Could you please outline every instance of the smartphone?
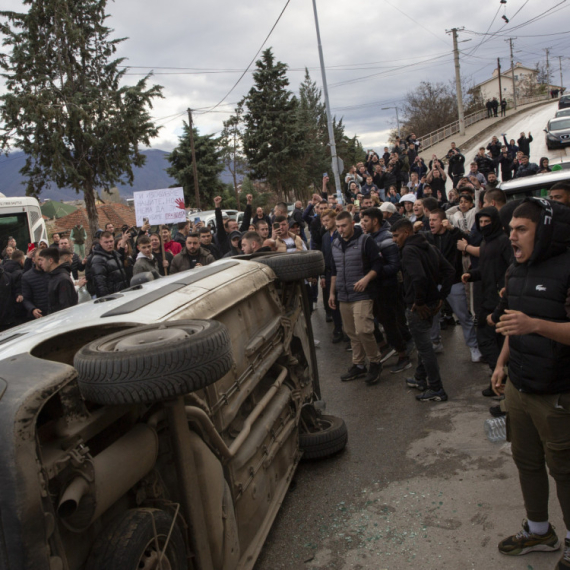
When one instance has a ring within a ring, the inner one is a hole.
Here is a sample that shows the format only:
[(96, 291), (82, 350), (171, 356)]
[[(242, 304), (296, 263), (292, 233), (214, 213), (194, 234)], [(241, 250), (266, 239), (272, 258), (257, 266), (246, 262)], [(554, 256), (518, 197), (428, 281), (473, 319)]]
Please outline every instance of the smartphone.
[(280, 228), (280, 224), (276, 222), (274, 223), (273, 224), (273, 229), (278, 230)]
[(328, 177), (328, 173), (324, 172), (326, 173), (323, 173), (323, 178)]
[(145, 225), (149, 223), (149, 218), (147, 217), (143, 217), (143, 225)]
[(360, 206), (360, 199), (359, 201), (358, 199), (354, 201), (354, 206), (357, 208), (361, 207)]
[(196, 224), (200, 223), (201, 219), (199, 217), (195, 217), (194, 220), (194, 224)]

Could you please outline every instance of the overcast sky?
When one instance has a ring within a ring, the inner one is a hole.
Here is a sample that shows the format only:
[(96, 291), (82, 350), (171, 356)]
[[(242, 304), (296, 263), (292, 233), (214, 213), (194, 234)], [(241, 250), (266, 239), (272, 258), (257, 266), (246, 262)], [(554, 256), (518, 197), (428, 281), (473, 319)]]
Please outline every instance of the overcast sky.
[[(510, 65), (507, 37), (515, 37), (515, 60), (530, 66), (545, 61), (544, 47), (551, 47), (552, 82), (559, 83), (559, 54), (568, 83), (570, 79), (570, 34), (568, 28), (570, 0), (508, 0), (506, 5), (496, 0), (460, 1), (438, 0), (317, 0), (331, 106), (335, 115), (343, 118), (348, 136), (358, 135), (365, 148), (384, 146), (389, 129), (395, 127), (395, 111), (380, 108), (398, 105), (402, 98), (423, 80), (448, 82), (454, 79), (452, 40), (446, 29), (466, 27), (458, 38), (471, 41), (460, 44), (462, 77), (469, 84), (489, 79), (499, 56), (504, 70)], [(285, 6), (286, 0), (215, 0), (192, 2), (177, 0), (120, 0), (108, 3), (109, 24), (115, 31), (114, 37), (129, 37), (120, 47), (119, 55), (126, 57), (131, 68), (125, 80), (133, 83), (144, 73), (154, 70), (154, 82), (164, 86), (164, 99), (156, 102), (152, 114), (163, 127), (152, 147), (169, 150), (176, 146), (185, 114), (185, 108), (208, 109), (217, 104), (233, 86), (254, 56)], [(321, 81), (312, 0), (291, 0), (265, 47), (272, 47), (276, 58), (289, 65), (290, 90), (297, 92), (306, 66), (320, 87)], [(215, 112), (195, 114), (195, 122), (201, 133), (219, 133), (225, 120), (253, 83), (249, 72)], [(2, 9), (20, 11), (23, 7), (21, 0), (4, 0)], [(502, 18), (503, 14), (511, 21), (507, 25)], [(496, 36), (475, 35), (496, 32)]]

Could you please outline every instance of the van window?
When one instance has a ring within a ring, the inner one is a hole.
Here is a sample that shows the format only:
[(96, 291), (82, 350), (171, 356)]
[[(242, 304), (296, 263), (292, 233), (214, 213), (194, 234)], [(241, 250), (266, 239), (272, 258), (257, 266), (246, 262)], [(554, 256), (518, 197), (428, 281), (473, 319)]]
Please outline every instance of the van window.
[(2, 250), (6, 247), (8, 239), (11, 235), (16, 241), (18, 249), (26, 252), (30, 237), (30, 233), (28, 223), (28, 217), (26, 212), (17, 213), (0, 214), (0, 246)]

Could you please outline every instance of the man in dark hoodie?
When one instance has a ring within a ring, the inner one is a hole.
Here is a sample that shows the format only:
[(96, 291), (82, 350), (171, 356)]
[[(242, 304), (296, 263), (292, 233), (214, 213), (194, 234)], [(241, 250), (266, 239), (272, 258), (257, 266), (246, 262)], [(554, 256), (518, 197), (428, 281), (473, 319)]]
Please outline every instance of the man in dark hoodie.
[(60, 251), (56, 248), (51, 248), (42, 249), (39, 254), (42, 259), (42, 266), (44, 270), (48, 275), (48, 313), (51, 314), (78, 304), (78, 296), (71, 278), (71, 268), (70, 264), (62, 264), (60, 258)]
[(31, 320), (39, 318), (48, 314), (49, 307), (48, 302), (48, 275), (43, 270), (41, 266), (42, 258), (39, 256), (40, 250), (36, 248), (33, 253), (33, 267), (22, 275), (22, 286), (23, 304), (27, 312), (27, 316)]
[(232, 231), (229, 236), (230, 250), (226, 252), (223, 256), (223, 258), (227, 258), (237, 256), (242, 254), (241, 243), (242, 233), (239, 231)]
[(414, 377), (406, 379), (406, 384), (410, 387), (420, 390), (421, 394), (415, 397), (419, 401), (447, 401), (448, 397), (443, 387), (436, 355), (433, 348), (430, 332), (434, 316), (439, 312), (445, 298), (450, 294), (456, 271), (434, 246), (430, 245), (423, 233), (414, 234), (413, 224), (407, 219), (401, 219), (391, 227), (394, 242), (400, 249), (402, 265), (404, 296), (409, 327), (418, 352), (418, 364)]
[(246, 197), (247, 202), (241, 226), (240, 227), (236, 220), (224, 220), (221, 207), (222, 203), (222, 197), (218, 196), (214, 197), (215, 208), (216, 230), (216, 235), (217, 245), (223, 257), (231, 248), (231, 243), (229, 237), (232, 232), (237, 231), (244, 232), (249, 230), (252, 216), (252, 206), (253, 196), (249, 193)]
[[(495, 370), (497, 362), (503, 343), (503, 336), (496, 333), (494, 321), (491, 325), (488, 320), (500, 301), (499, 293), (504, 287), (506, 271), (513, 261), (513, 251), (509, 240), (502, 227), (498, 210), (494, 207), (485, 207), (478, 212), (475, 217), (477, 229), (482, 233), (483, 240), (480, 246), (478, 267), (470, 270), (462, 275), (462, 283), (482, 281), (482, 295), (480, 312), (477, 316), (477, 339), (479, 348), (491, 370)], [(482, 392), (483, 396), (490, 397), (494, 395), (494, 389), (490, 386)], [(469, 248), (468, 242), (461, 242), (460, 247)]]
[(170, 274), (174, 274), (180, 272), (208, 265), (214, 262), (214, 257), (204, 248), (200, 246), (199, 234), (195, 233), (188, 234), (186, 241), (186, 245), (182, 252), (176, 255), (172, 261)]
[[(510, 239), (514, 254), (514, 262), (509, 268), (506, 280), (505, 309), (497, 322), (497, 332), (506, 337), (492, 380), (495, 393), (505, 393), (505, 404), (513, 459), (517, 467), (527, 518), (520, 532), (501, 541), (498, 546), (500, 553), (516, 556), (533, 551), (557, 551), (560, 547), (560, 541), (549, 521), (549, 482), (546, 465), (556, 483), (558, 499), (567, 531), (563, 547), (563, 554), (556, 568), (561, 570), (570, 568), (570, 459), (569, 451), (570, 433), (570, 296), (570, 209), (542, 198), (526, 198), (516, 209), (510, 222)], [(506, 376), (504, 366), (508, 366), (508, 378), (504, 386)]]
[(3, 266), (5, 272), (11, 274), (13, 285), (13, 291), (15, 295), (16, 302), (13, 309), (13, 314), (15, 321), (13, 326), (23, 323), (27, 320), (26, 310), (23, 304), (22, 286), (21, 282), (23, 274), (23, 269), (25, 261), (25, 254), (20, 250), (16, 249), (13, 253), (10, 259), (4, 260)]
[(398, 354), (399, 358), (397, 364), (390, 369), (390, 373), (398, 373), (404, 371), (412, 366), (408, 353), (411, 335), (408, 329), (400, 330), (398, 323), (405, 322), (404, 308), (399, 298), (398, 281), (397, 276), (401, 268), (401, 263), (398, 247), (393, 241), (389, 223), (384, 220), (381, 211), (376, 208), (370, 208), (363, 211), (361, 223), (363, 230), (373, 238), (376, 243), (384, 261), (382, 272), (377, 281), (377, 292), (374, 305), (374, 314), (383, 327), (389, 344)]

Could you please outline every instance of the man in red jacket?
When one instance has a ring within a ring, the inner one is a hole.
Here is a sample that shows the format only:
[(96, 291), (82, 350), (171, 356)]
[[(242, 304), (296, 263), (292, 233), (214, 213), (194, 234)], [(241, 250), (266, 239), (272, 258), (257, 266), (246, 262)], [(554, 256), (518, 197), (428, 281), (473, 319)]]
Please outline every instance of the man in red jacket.
[(177, 242), (172, 240), (171, 233), (167, 226), (162, 226), (160, 232), (162, 240), (164, 244), (165, 251), (169, 251), (174, 255), (176, 255), (182, 251), (182, 246)]

